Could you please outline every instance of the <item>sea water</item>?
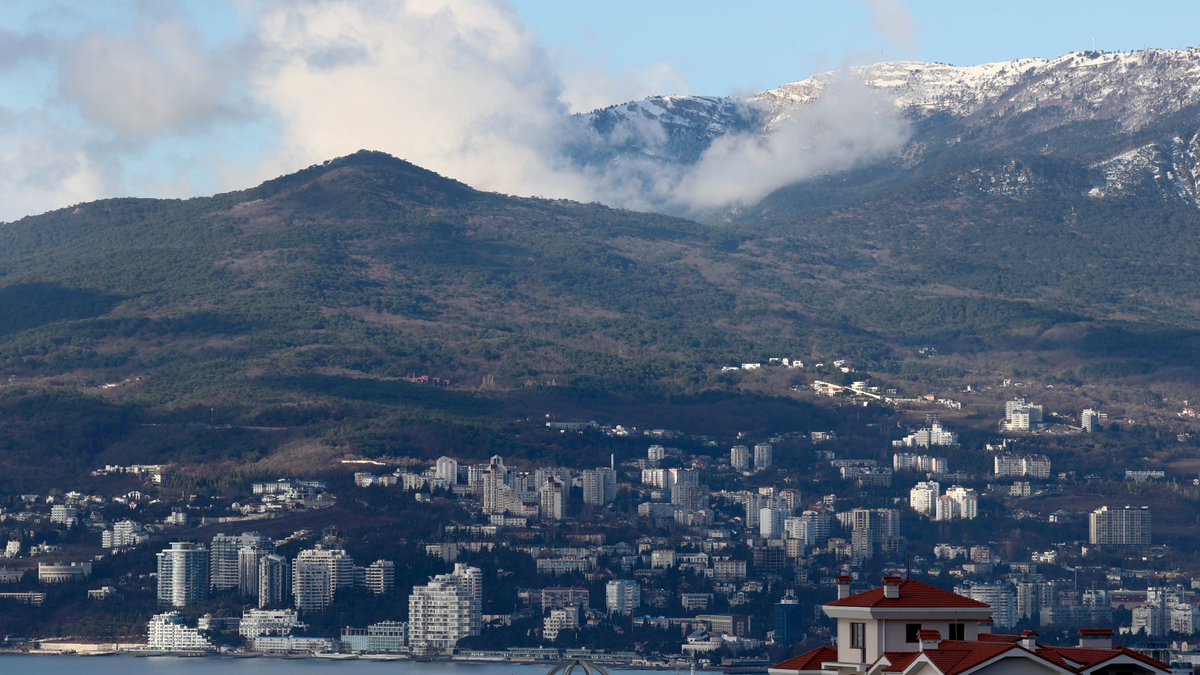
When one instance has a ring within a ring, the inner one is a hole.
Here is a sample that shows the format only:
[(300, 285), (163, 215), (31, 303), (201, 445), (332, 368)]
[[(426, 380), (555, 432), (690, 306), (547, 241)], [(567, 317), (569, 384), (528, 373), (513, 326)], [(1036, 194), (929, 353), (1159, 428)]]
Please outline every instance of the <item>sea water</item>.
[[(151, 657), (136, 657), (128, 655), (96, 656), (24, 655), (0, 654), (0, 674), (7, 675), (356, 675), (543, 675), (553, 668), (556, 662), (520, 663), (425, 662), (406, 661), (330, 660), (314, 658), (288, 658), (262, 657), (252, 658), (155, 656)], [(619, 675), (663, 675), (663, 671), (622, 669)]]

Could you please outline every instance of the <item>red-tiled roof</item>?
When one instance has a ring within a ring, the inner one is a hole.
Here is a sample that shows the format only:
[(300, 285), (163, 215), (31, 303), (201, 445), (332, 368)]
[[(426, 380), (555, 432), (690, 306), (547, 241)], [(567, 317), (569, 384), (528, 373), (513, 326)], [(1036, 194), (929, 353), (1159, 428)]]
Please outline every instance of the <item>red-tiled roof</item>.
[(1078, 635), (1083, 636), (1113, 636), (1113, 629), (1078, 629)]
[(887, 659), (890, 665), (886, 666), (881, 670), (884, 672), (902, 672), (913, 661), (920, 656), (921, 652), (884, 652), (883, 657)]
[(1021, 649), (1015, 645), (1002, 643), (957, 642), (945, 645), (939, 645), (938, 649), (922, 652), (944, 675), (956, 675), (998, 656), (1010, 650)]
[(1081, 669), (1088, 669), (1122, 655), (1125, 655), (1149, 666), (1170, 672), (1169, 665), (1119, 645), (1110, 649), (1098, 648), (1058, 647), (1041, 647), (1036, 651), (1039, 655), (1052, 661), (1059, 662), (1055, 657), (1069, 659), (1072, 663), (1081, 664)]
[(828, 603), (827, 606), (838, 607), (918, 608), (931, 607), (988, 608), (987, 604), (911, 579), (906, 579), (897, 584), (899, 598), (885, 598), (884, 588), (880, 587)]
[(981, 633), (978, 636), (978, 642), (992, 642), (1015, 643), (1019, 642), (1022, 638), (1018, 635), (1009, 635), (985, 633)]
[(773, 666), (774, 669), (803, 671), (810, 670), (821, 670), (821, 663), (837, 661), (837, 647), (823, 646), (797, 656)]

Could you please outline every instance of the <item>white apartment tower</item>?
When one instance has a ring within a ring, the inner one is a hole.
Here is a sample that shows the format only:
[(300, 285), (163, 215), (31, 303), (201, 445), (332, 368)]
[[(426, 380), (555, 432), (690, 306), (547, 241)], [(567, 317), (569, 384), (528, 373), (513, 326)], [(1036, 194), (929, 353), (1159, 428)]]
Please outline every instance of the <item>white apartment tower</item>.
[(977, 516), (978, 498), (975, 490), (956, 485), (948, 488), (942, 496), (937, 498), (934, 516), (934, 520), (943, 521), (962, 519), (973, 519)]
[(482, 621), (482, 578), (480, 569), (456, 563), (454, 572), (446, 575), (436, 575), (427, 585), (414, 587), (409, 598), (409, 641), (415, 651), (424, 653), (453, 649), (458, 640), (464, 637), (480, 634)]
[(562, 520), (564, 514), (565, 488), (564, 482), (556, 476), (546, 476), (544, 483), (540, 486), (539, 491), (542, 519), (552, 521)]
[(258, 546), (245, 546), (238, 551), (238, 588), (241, 595), (246, 596), (256, 596), (259, 591), (259, 572), (262, 559), (273, 552), (273, 546), (269, 549)]
[(754, 446), (754, 466), (755, 470), (764, 470), (770, 467), (773, 462), (773, 448), (771, 444), (767, 443), (761, 443)]
[(784, 521), (788, 514), (787, 509), (773, 508), (764, 508), (760, 510), (759, 524), (760, 526), (760, 537), (766, 539), (778, 539), (783, 538), (784, 532)]
[(583, 500), (585, 504), (600, 506), (610, 503), (615, 499), (616, 487), (616, 473), (612, 468), (603, 467), (593, 470), (586, 470), (582, 471), (583, 485)]
[(481, 478), (483, 490), (483, 512), (488, 514), (497, 513), (504, 513), (508, 505), (506, 478), (508, 471), (499, 455), (491, 457), (488, 467), (483, 470)]
[(940, 495), (940, 484), (934, 481), (920, 482), (910, 490), (910, 506), (919, 513), (926, 516), (931, 516), (935, 514), (937, 502)]
[(665, 456), (665, 448), (661, 445), (651, 445), (648, 449), (647, 455), (648, 461), (653, 462), (661, 461)]
[(258, 608), (264, 608), (283, 604), (291, 588), (291, 568), (284, 557), (277, 555), (267, 555), (260, 558), (257, 580), (257, 585)]
[(1099, 420), (1099, 415), (1095, 410), (1089, 409), (1084, 409), (1081, 413), (1080, 417), (1081, 425), (1084, 431), (1091, 433), (1098, 430)]
[(214, 536), (210, 548), (210, 581), (212, 589), (223, 590), (239, 588), (240, 575), (239, 552), (242, 548), (251, 547), (261, 548), (271, 552), (274, 548), (274, 543), (271, 538), (256, 532), (250, 532), (239, 535), (226, 535), (220, 532)]
[(157, 569), (158, 601), (161, 606), (185, 607), (207, 599), (210, 585), (209, 580), (209, 550), (202, 545), (190, 542), (171, 542), (170, 547), (157, 554)]
[(333, 598), (330, 568), (322, 564), (297, 558), (293, 563), (292, 572), (292, 592), (296, 609), (301, 613), (318, 612), (322, 611), (331, 604)]
[(750, 449), (746, 446), (739, 445), (731, 447), (730, 460), (731, 466), (735, 469), (742, 471), (749, 470), (751, 464), (750, 455)]
[(328, 571), (328, 593), (331, 600), (339, 589), (353, 587), (355, 577), (353, 560), (344, 549), (317, 544), (313, 549), (301, 551), (297, 557), (297, 561), (310, 565), (324, 566)]
[(458, 482), (458, 461), (449, 457), (443, 456), (437, 460), (435, 477), (442, 480), (448, 485), (456, 485)]
[(365, 573), (366, 588), (376, 595), (380, 595), (393, 592), (395, 584), (395, 577), (394, 562), (386, 560), (377, 560), (366, 568)]
[(1110, 508), (1104, 505), (1089, 515), (1089, 543), (1097, 545), (1128, 546), (1148, 546), (1151, 542), (1151, 515), (1148, 507), (1136, 507)]
[(640, 608), (641, 600), (640, 585), (637, 581), (623, 580), (612, 580), (607, 583), (606, 590), (606, 605), (609, 612), (630, 616), (636, 609)]

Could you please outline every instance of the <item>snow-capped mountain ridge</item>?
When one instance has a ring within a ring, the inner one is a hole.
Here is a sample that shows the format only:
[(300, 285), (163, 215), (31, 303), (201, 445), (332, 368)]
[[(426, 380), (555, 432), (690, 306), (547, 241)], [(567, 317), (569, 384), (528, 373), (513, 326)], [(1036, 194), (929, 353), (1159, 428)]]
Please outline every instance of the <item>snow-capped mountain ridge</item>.
[[(1196, 185), (1200, 177), (1197, 134), (1200, 129), (1200, 48), (1150, 49), (1134, 52), (1076, 52), (1052, 59), (1028, 58), (963, 67), (915, 61), (885, 62), (817, 75), (748, 97), (658, 96), (614, 106), (576, 117), (585, 130), (574, 155), (581, 163), (594, 165), (638, 159), (683, 167), (695, 163), (715, 140), (731, 132), (770, 136), (849, 80), (889, 99), (896, 111), (914, 122), (914, 134), (908, 145), (897, 154), (909, 168), (941, 147), (969, 142), (985, 153), (1005, 152), (1008, 147), (1049, 156), (1071, 157), (1096, 174), (1094, 188), (1086, 193), (1098, 198), (1118, 195), (1150, 179), (1166, 192), (1200, 206)], [(962, 131), (934, 136), (936, 126), (950, 124)], [(1093, 124), (1083, 135), (1089, 140), (1085, 152), (1079, 140), (1079, 124)]]

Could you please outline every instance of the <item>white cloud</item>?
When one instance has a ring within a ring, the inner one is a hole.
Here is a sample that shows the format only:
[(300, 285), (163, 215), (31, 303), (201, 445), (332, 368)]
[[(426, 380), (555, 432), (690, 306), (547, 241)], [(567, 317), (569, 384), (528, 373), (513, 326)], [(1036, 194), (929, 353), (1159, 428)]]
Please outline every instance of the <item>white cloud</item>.
[(237, 73), (225, 54), (206, 52), (194, 28), (180, 18), (165, 17), (141, 21), (135, 38), (128, 37), (98, 29), (86, 33), (62, 57), (62, 95), (77, 104), (84, 117), (120, 135), (135, 137), (150, 137), (169, 132), (194, 131), (215, 122), (237, 118), (241, 113), (231, 96)]
[(875, 32), (885, 37), (901, 51), (901, 56), (908, 58), (914, 58), (917, 53), (917, 46), (915, 36), (917, 24), (910, 8), (904, 0), (868, 0), (867, 4), (872, 18), (872, 27)]

